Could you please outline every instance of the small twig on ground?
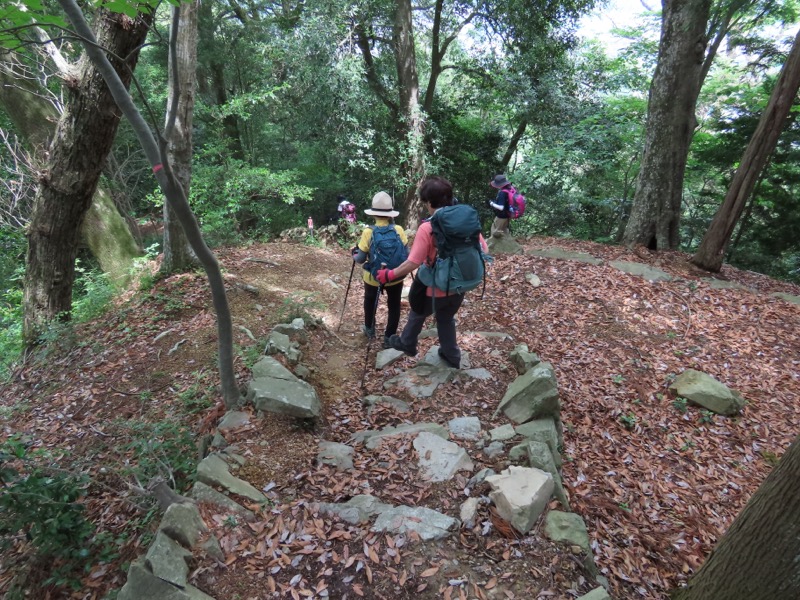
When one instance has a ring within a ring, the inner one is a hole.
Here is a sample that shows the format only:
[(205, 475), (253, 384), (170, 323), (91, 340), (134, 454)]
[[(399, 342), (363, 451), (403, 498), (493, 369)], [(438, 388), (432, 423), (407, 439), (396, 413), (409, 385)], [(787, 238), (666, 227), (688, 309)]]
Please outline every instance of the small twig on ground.
[(246, 258), (243, 260), (250, 262), (254, 262), (266, 264), (270, 266), (276, 267), (280, 266), (277, 263), (264, 259), (249, 257), (251, 258)]

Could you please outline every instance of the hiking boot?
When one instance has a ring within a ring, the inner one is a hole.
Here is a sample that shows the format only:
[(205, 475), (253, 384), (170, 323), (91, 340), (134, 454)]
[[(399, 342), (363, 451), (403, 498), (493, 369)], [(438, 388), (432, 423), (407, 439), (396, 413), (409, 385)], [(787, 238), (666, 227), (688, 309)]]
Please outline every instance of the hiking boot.
[(369, 339), (373, 339), (375, 336), (375, 331), (374, 327), (372, 328), (367, 327), (366, 325), (362, 325), (361, 330), (365, 337)]
[(440, 347), (438, 350), (438, 355), (442, 362), (446, 364), (449, 367), (455, 369), (460, 369), (460, 364), (455, 364), (448, 359), (443, 352)]
[(417, 350), (416, 346), (412, 348), (404, 344), (401, 340), (400, 336), (395, 334), (389, 337), (389, 346), (394, 349), (399, 350), (403, 352), (407, 355), (413, 357), (417, 356)]
[(390, 343), (390, 337), (392, 336), (384, 336), (382, 345), (383, 349), (388, 349), (392, 347)]

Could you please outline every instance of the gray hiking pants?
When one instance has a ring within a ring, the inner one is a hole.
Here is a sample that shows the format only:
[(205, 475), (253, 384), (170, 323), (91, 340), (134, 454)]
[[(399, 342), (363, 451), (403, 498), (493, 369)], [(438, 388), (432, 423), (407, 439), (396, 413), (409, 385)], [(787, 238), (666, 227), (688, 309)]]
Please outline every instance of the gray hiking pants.
[[(454, 318), (464, 299), (464, 295), (452, 295), (435, 298), (435, 311), (438, 336), (441, 354), (454, 365), (460, 365), (461, 353), (456, 341), (456, 322)], [(416, 349), (419, 336), (427, 317), (433, 314), (433, 307), (432, 298), (427, 297), (425, 301), (424, 312), (421, 314), (411, 310), (406, 324), (401, 335), (401, 342), (409, 348)]]

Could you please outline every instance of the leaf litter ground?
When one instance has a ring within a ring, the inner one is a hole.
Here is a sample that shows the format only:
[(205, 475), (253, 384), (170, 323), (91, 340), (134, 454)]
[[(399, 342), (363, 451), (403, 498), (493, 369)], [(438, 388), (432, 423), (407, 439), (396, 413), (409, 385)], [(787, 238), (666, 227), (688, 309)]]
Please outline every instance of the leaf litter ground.
[[(267, 492), (270, 504), (250, 507), (259, 517), (253, 522), (230, 518), (207, 504), (200, 509), (223, 549), (218, 559), (198, 552), (192, 575), (195, 584), (216, 598), (572, 598), (594, 587), (573, 548), (546, 540), (540, 523), (529, 536), (517, 537), (504, 521), (482, 504), (474, 530), (463, 528), (444, 541), (426, 544), (413, 535), (390, 535), (314, 513), (313, 502), (343, 502), (357, 494), (372, 494), (387, 503), (429, 507), (457, 518), (468, 476), (432, 485), (420, 479), (410, 437), (390, 438), (373, 451), (357, 444), (353, 472), (338, 472), (315, 461), (319, 440), (347, 443), (354, 432), (407, 422), (432, 421), (442, 424), (458, 416), (479, 416), (485, 431), (508, 421), (493, 411), (514, 376), (507, 354), (521, 342), (554, 366), (559, 384), (565, 433), (563, 478), (572, 507), (587, 523), (595, 559), (615, 598), (666, 598), (667, 590), (685, 581), (695, 570), (800, 429), (800, 307), (768, 294), (779, 291), (798, 295), (798, 287), (725, 266), (721, 276), (749, 289), (711, 289), (705, 274), (691, 269), (682, 253), (647, 254), (593, 243), (539, 238), (525, 245), (585, 252), (608, 260), (633, 260), (663, 269), (677, 279), (654, 284), (609, 267), (532, 256), (498, 257), (488, 279), (485, 298), (473, 291), (459, 313), (459, 339), (474, 365), (490, 370), (493, 380), (458, 382), (439, 388), (432, 399), (413, 399), (382, 384), (417, 361), (408, 357), (380, 372), (371, 369), (377, 344), (369, 352), (360, 331), (363, 292), (358, 273), (354, 276), (340, 332), (336, 332), (351, 264), (344, 252), (281, 243), (219, 250), (227, 281), (238, 349), (237, 374), (243, 387), (272, 327), (303, 311), (322, 318), (326, 325), (312, 330), (303, 358), (323, 403), (323, 415), (315, 427), (273, 415), (252, 415), (251, 422), (228, 436), (248, 462), (235, 474)], [(147, 550), (147, 535), (130, 535), (132, 524), (142, 521), (149, 501), (131, 491), (141, 448), (128, 443), (137, 425), (184, 424), (196, 439), (212, 432), (223, 411), (217, 392), (215, 319), (203, 276), (186, 275), (169, 278), (119, 304), (102, 319), (67, 332), (46, 357), (27, 361), (2, 388), (3, 437), (24, 432), (35, 447), (63, 453), (58, 466), (92, 476), (84, 503), (98, 530), (116, 536), (120, 550), (104, 562), (96, 560), (75, 592), (41, 585), (49, 569), (30, 559), (31, 549), (23, 538), (13, 539), (0, 564), (0, 592), (23, 573), (32, 598), (101, 598), (124, 583), (126, 563)], [(676, 400), (667, 391), (672, 378), (686, 368), (701, 369), (742, 393), (748, 402), (740, 417), (717, 417)], [(384, 392), (411, 401), (409, 414), (381, 405), (368, 414), (360, 399)], [(469, 442), (463, 443), (478, 468), (505, 469), (506, 457), (490, 459)], [(543, 283), (535, 289), (524, 278), (532, 271)], [(475, 334), (488, 331), (508, 333), (512, 340)], [(199, 457), (184, 449), (181, 458), (191, 466)], [(420, 357), (436, 340), (421, 340)], [(376, 323), (385, 324), (385, 306), (381, 306)]]

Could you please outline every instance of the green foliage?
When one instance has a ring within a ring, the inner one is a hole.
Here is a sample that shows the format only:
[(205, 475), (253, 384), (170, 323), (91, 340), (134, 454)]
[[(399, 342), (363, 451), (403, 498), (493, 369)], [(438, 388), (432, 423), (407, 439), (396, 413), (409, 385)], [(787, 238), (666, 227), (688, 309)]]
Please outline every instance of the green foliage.
[(312, 199), (312, 188), (296, 183), (300, 175), (293, 171), (274, 172), (266, 168), (251, 167), (233, 159), (224, 160), (216, 164), (208, 164), (205, 160), (211, 158), (211, 150), (207, 148), (205, 153), (201, 153), (194, 171), (191, 200), (207, 240), (213, 244), (234, 243), (242, 240), (243, 236), (254, 237), (269, 237), (303, 222), (303, 207)]
[(0, 496), (0, 545), (7, 545), (16, 534), (23, 532), (36, 549), (38, 559), (44, 561), (54, 561), (46, 584), (79, 586), (79, 582), (71, 576), (75, 570), (87, 562), (91, 551), (90, 539), (95, 528), (85, 517), (85, 508), (80, 502), (89, 480), (84, 476), (47, 467), (44, 463), (51, 462), (51, 458), (44, 452), (32, 452), (27, 444), (19, 437), (12, 437), (0, 444), (0, 480), (3, 486), (3, 492)]
[(204, 381), (204, 372), (196, 372), (192, 374), (196, 380), (193, 384), (179, 394), (178, 396), (182, 403), (185, 410), (188, 414), (195, 414), (213, 406), (213, 401), (211, 392), (214, 388), (206, 381)]
[(633, 413), (627, 413), (629, 414), (619, 416), (618, 419), (625, 429), (629, 430), (633, 430), (635, 428), (637, 421), (637, 416)]
[(675, 409), (679, 412), (683, 414), (687, 413), (688, 407), (688, 399), (681, 397), (677, 397), (672, 404)]
[(131, 451), (136, 458), (136, 462), (131, 464), (125, 469), (124, 473), (132, 476), (144, 485), (156, 478), (162, 478), (172, 483), (172, 488), (179, 493), (186, 492), (193, 481), (196, 467), (196, 445), (191, 430), (176, 420), (165, 420), (155, 423), (129, 421), (116, 423), (123, 431), (122, 437), (128, 438), (121, 442), (121, 451)]
[(23, 348), (22, 333), (22, 304), (23, 296), (22, 283), (24, 276), (24, 268), (21, 264), (6, 280), (8, 288), (0, 290), (0, 379), (6, 377), (10, 371), (11, 365), (17, 360)]
[(301, 318), (308, 323), (316, 321), (313, 313), (326, 310), (326, 305), (317, 298), (317, 294), (312, 292), (294, 292), (284, 299), (281, 306), (276, 313), (279, 322), (290, 322), (297, 318)]

